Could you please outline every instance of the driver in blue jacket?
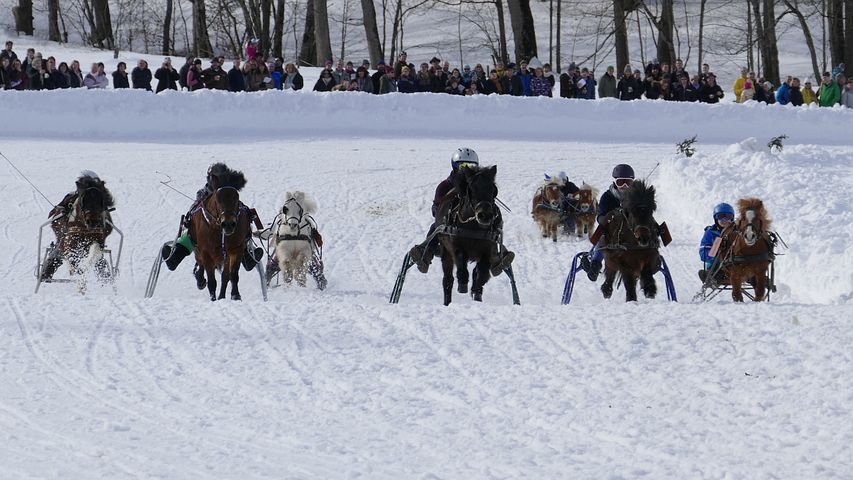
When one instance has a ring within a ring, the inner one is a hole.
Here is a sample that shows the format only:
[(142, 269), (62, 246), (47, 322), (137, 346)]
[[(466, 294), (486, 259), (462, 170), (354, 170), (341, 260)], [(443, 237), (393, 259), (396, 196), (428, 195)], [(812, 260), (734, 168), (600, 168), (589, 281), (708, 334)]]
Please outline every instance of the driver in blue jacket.
[(705, 227), (703, 236), (700, 243), (699, 252), (700, 259), (703, 263), (703, 269), (699, 271), (699, 277), (704, 283), (708, 271), (712, 266), (716, 257), (709, 255), (714, 243), (720, 236), (723, 230), (733, 222), (735, 213), (733, 207), (727, 203), (720, 203), (714, 207), (713, 214), (714, 224)]

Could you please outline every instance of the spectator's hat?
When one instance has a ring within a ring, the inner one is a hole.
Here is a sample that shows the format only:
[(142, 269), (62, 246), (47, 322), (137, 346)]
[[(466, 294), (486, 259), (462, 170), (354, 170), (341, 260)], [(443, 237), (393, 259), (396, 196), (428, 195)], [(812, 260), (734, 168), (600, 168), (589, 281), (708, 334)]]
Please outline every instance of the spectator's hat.
[(436, 57), (432, 57), (432, 60), (431, 58), (430, 63), (440, 64), (441, 63), (440, 59)]
[(217, 57), (213, 57), (210, 62), (212, 66), (214, 64), (219, 64), (220, 62), (218, 58)]
[(516, 64), (512, 62), (511, 62), (505, 66), (507, 67), (505, 68), (510, 69), (514, 69), (516, 66)]
[(370, 65), (370, 61), (366, 59), (365, 58), (362, 62), (363, 67), (364, 66), (368, 66)]
[(377, 67), (381, 66), (385, 66), (385, 64), (384, 60), (380, 59), (377, 63)]
[(201, 65), (202, 63), (201, 59), (195, 59), (193, 63), (193, 64), (197, 65)]

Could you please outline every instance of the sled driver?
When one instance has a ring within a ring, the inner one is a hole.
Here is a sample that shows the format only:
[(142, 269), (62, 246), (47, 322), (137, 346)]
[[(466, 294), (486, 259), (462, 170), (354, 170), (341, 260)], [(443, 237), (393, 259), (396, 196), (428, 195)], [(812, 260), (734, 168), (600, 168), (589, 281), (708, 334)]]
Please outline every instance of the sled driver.
[[(431, 210), (434, 218), (438, 212), (439, 208), (444, 202), (452, 200), (457, 196), (454, 187), (454, 180), (461, 170), (468, 168), (475, 168), (479, 166), (478, 154), (471, 148), (458, 148), (451, 157), (451, 165), (452, 169), (448, 177), (437, 186)], [(428, 232), (427, 238), (424, 242), (411, 248), (409, 254), (420, 272), (427, 274), (432, 258), (439, 253), (439, 236), (433, 234), (437, 226), (444, 222), (444, 218), (435, 220)], [(515, 255), (502, 244), (496, 243), (492, 250), (489, 262), (492, 275), (497, 276), (512, 264)], [(503, 224), (500, 209), (496, 209), (496, 216), (493, 226), (498, 232), (502, 231)]]
[(699, 252), (699, 256), (704, 268), (698, 272), (701, 280), (705, 283), (707, 272), (714, 263), (715, 257), (710, 255), (710, 252), (714, 243), (720, 236), (723, 230), (733, 222), (735, 214), (733, 207), (727, 203), (720, 203), (715, 206), (713, 210), (713, 225), (705, 227), (703, 236), (700, 243)]
[[(635, 174), (633, 169), (630, 165), (624, 164), (620, 164), (615, 166), (612, 172), (613, 181), (609, 188), (601, 195), (598, 206), (597, 219), (598, 224), (601, 224), (607, 214), (614, 210), (620, 208), (624, 192), (630, 188), (635, 178)], [(600, 250), (604, 238), (602, 237), (592, 250), (581, 258), (581, 268), (586, 271), (588, 277), (592, 282), (596, 281), (601, 270), (603, 261), (603, 254)]]

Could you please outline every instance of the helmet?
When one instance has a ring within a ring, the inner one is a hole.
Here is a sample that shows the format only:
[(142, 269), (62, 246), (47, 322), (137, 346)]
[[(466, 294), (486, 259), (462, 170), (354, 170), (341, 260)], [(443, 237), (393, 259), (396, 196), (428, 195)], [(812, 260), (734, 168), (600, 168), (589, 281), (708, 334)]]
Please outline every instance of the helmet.
[(733, 218), (735, 213), (733, 208), (730, 204), (726, 203), (720, 203), (715, 206), (713, 210), (713, 216), (714, 220), (717, 220), (718, 216), (722, 214), (730, 214)]
[(614, 179), (621, 178), (627, 178), (634, 179), (635, 177), (634, 171), (632, 167), (626, 164), (620, 164), (615, 166), (612, 172), (612, 176)]
[(453, 170), (457, 170), (461, 164), (469, 164), (478, 165), (479, 162), (477, 153), (472, 149), (463, 147), (456, 150), (452, 156), (451, 161), (451, 165)]

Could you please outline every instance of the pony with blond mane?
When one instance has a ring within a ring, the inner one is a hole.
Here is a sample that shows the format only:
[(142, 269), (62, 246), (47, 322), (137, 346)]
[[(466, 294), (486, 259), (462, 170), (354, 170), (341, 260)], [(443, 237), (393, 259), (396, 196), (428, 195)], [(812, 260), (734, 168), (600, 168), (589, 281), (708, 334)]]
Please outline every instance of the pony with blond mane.
[(562, 219), (562, 195), (557, 177), (553, 176), (546, 179), (537, 190), (532, 202), (532, 216), (534, 220), (539, 226), (543, 238), (551, 238), (553, 242), (557, 242), (557, 231)]
[(574, 195), (576, 212), (574, 216), (575, 218), (577, 238), (581, 238), (585, 232), (589, 238), (593, 233), (596, 220), (598, 205), (598, 190), (589, 184), (583, 183), (576, 194)]
[(768, 269), (775, 256), (773, 250), (775, 243), (771, 229), (771, 222), (762, 201), (757, 198), (745, 198), (738, 201), (739, 216), (734, 222), (721, 232), (717, 257), (730, 282), (733, 300), (737, 302), (743, 302), (743, 282), (753, 285), (754, 293), (753, 301), (763, 301), (769, 285)]

